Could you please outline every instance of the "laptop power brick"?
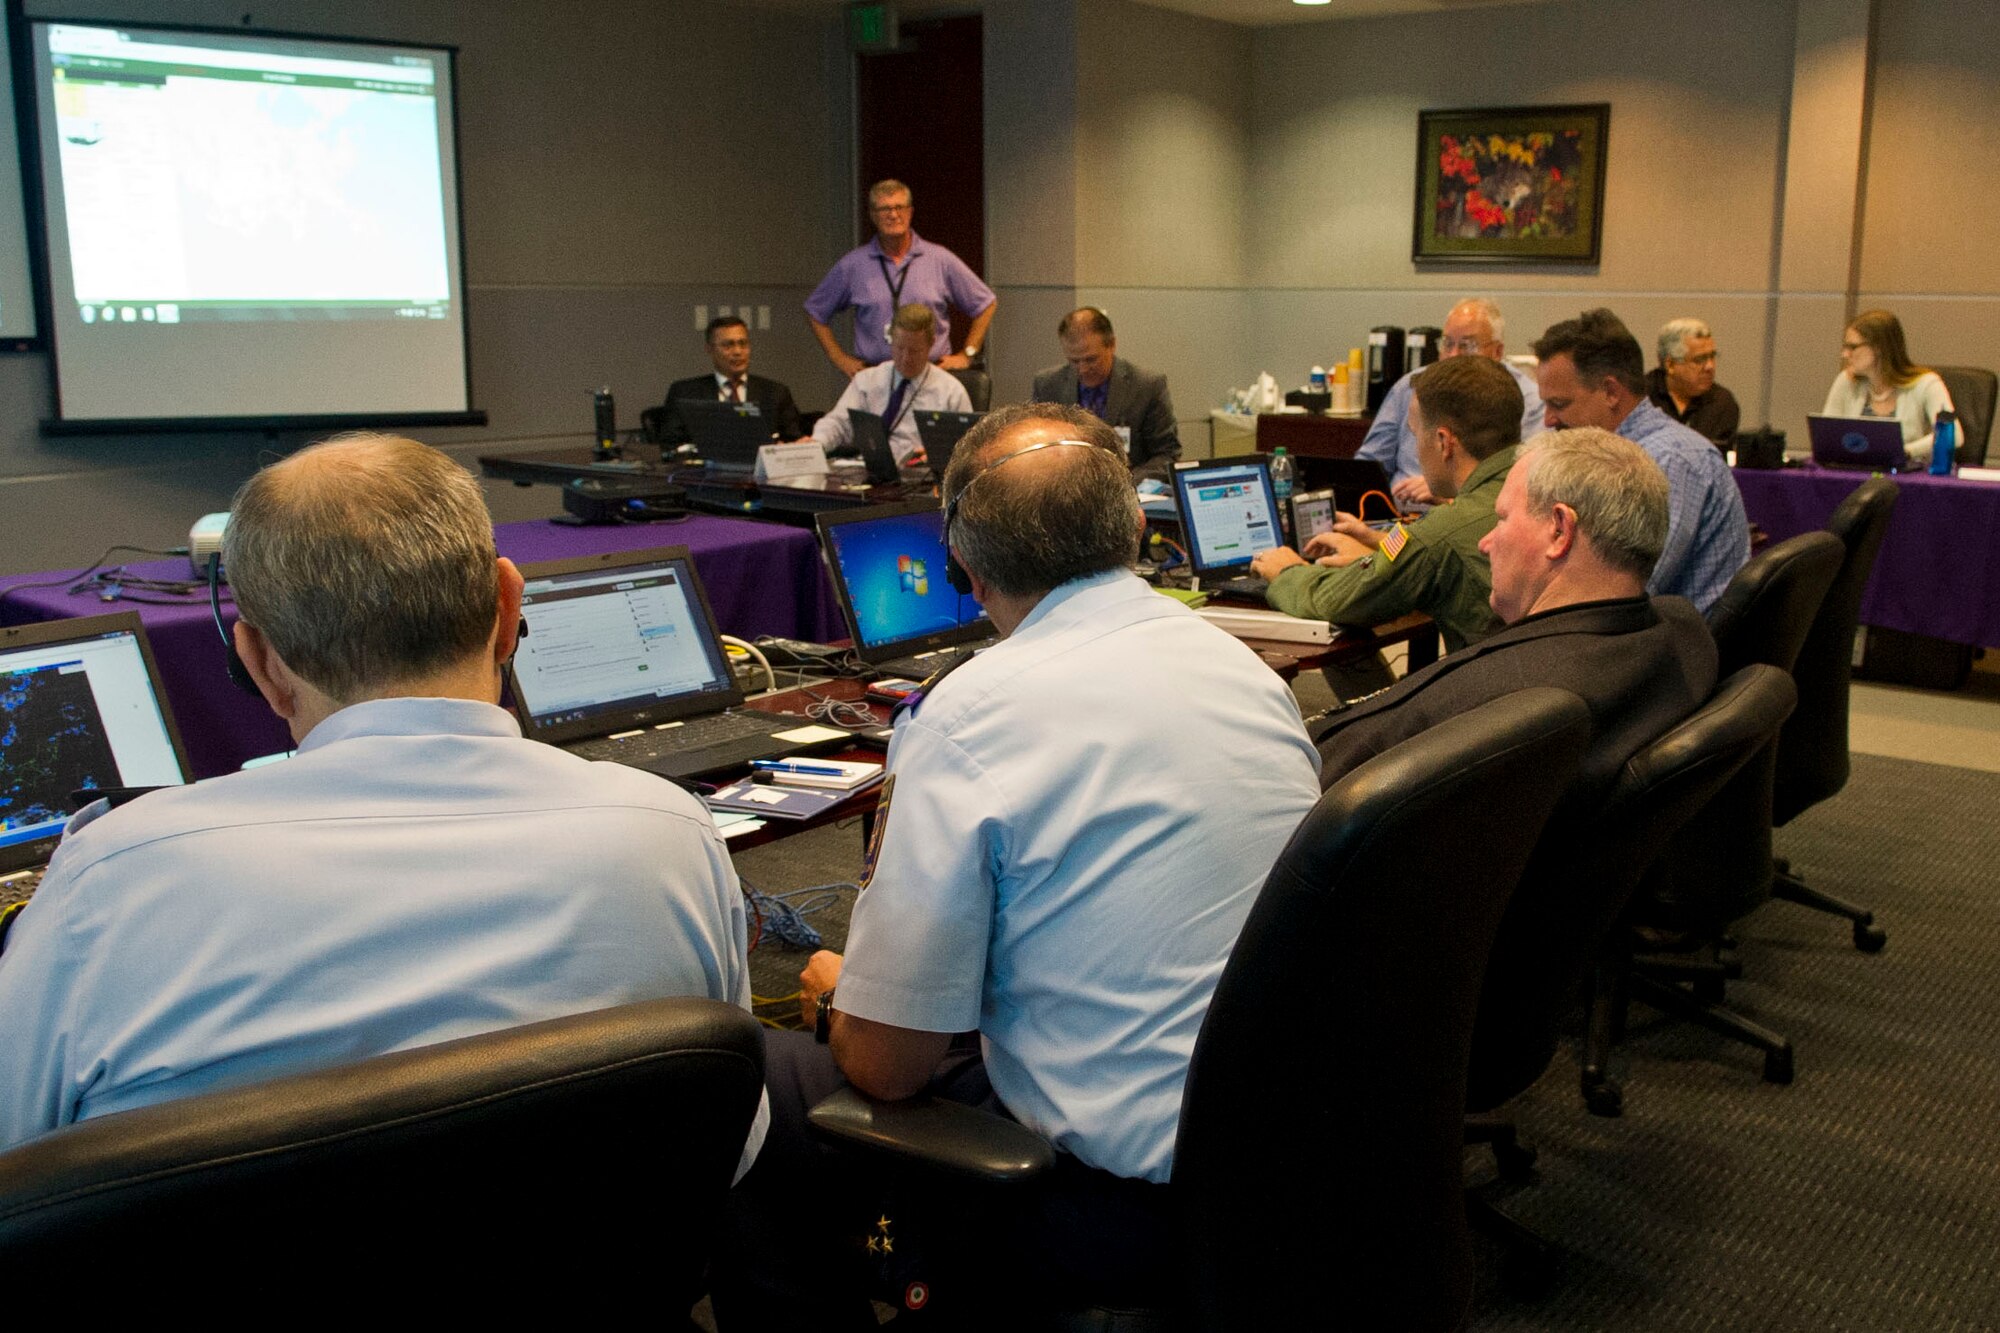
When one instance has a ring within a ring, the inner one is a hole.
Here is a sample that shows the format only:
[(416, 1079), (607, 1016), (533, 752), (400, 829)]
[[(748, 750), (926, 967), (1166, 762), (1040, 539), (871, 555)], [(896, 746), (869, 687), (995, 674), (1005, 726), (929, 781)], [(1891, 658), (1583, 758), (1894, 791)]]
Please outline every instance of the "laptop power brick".
[(574, 478), (562, 487), (564, 514), (553, 520), (574, 525), (637, 523), (685, 517), (687, 496), (684, 488), (663, 482), (631, 478), (593, 478)]

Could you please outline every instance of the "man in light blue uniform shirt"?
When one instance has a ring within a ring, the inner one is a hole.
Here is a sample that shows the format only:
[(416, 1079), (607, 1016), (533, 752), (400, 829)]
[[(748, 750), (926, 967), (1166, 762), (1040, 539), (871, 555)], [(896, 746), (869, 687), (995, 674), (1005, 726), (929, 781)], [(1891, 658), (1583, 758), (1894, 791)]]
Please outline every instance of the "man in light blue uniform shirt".
[[(877, 851), (853, 915), (846, 956), (820, 952), (802, 975), (802, 998), (831, 1048), (777, 1038), (768, 1046), (774, 1121), (766, 1159), (744, 1184), (792, 1223), (800, 1180), (825, 1180), (809, 1153), (791, 1158), (797, 1111), (845, 1080), (872, 1097), (901, 1098), (932, 1088), (956, 1033), (979, 1032), (979, 1080), (961, 1066), (943, 1095), (983, 1102), (1035, 1129), (1058, 1149), (1057, 1181), (1078, 1234), (1056, 1237), (1037, 1227), (983, 1241), (981, 1268), (1018, 1284), (1118, 1264), (1109, 1249), (1138, 1243), (1131, 1215), (1165, 1207), (1148, 1190), (1169, 1178), (1187, 1063), (1214, 987), (1268, 870), (1317, 796), (1317, 761), (1288, 688), (1247, 648), (1130, 574), (1142, 521), (1116, 435), (1092, 415), (1070, 405), (1023, 405), (991, 414), (960, 442), (945, 480), (948, 543), (1003, 640), (929, 686), (896, 728)], [(767, 1247), (765, 1300), (798, 1282), (821, 1298), (817, 1306), (716, 1302), (721, 1327), (845, 1327), (833, 1312), (836, 1277), (811, 1270), (795, 1228), (789, 1247)], [(862, 1242), (828, 1189), (820, 1239), (828, 1255)], [(1016, 1244), (1054, 1250), (1017, 1263)]]
[[(1403, 506), (1424, 506), (1440, 502), (1427, 486), (1418, 454), (1418, 439), (1409, 418), (1413, 382), (1419, 371), (1413, 371), (1397, 381), (1388, 392), (1355, 456), (1380, 462), (1390, 474), (1394, 497)], [(1506, 321), (1497, 303), (1483, 298), (1466, 298), (1453, 307), (1443, 325), (1439, 348), (1441, 358), (1481, 354), (1501, 364), (1513, 376), (1525, 402), (1519, 438), (1528, 439), (1542, 427), (1543, 409), (1534, 378), (1505, 359), (1503, 335)]]
[[(280, 764), (153, 792), (108, 813), (101, 802), (77, 816), (0, 958), (0, 1147), (97, 1115), (626, 1002), (686, 994), (750, 1005), (743, 899), (722, 842), (702, 805), (661, 778), (527, 741), (499, 703), (501, 669), (519, 637), (522, 576), (496, 551), (478, 483), (449, 458), (413, 441), (370, 435), (318, 445), (259, 473), (236, 496), (224, 552), (240, 615), (233, 638), (251, 680), (300, 742), (296, 756)], [(738, 1166), (746, 1170), (762, 1141), (769, 1110), (760, 1107)]]
[(1705, 437), (1669, 417), (1649, 400), (1643, 350), (1624, 324), (1609, 309), (1597, 308), (1551, 326), (1533, 345), (1539, 361), (1537, 373), (1548, 428), (1599, 427), (1638, 444), (1668, 477), (1669, 525), (1666, 542), (1646, 587), (1650, 596), (1683, 595), (1705, 615), (1749, 557), (1749, 528), (1741, 496), (1723, 454)]

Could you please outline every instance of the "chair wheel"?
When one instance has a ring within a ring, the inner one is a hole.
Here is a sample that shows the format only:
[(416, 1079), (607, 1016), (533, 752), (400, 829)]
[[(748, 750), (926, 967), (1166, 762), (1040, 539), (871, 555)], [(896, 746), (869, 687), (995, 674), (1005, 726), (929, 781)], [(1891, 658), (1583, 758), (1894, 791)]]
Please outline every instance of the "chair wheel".
[(1582, 1093), (1587, 1109), (1591, 1114), (1603, 1117), (1617, 1117), (1622, 1115), (1622, 1087), (1614, 1080), (1605, 1075), (1594, 1079), (1586, 1077), (1583, 1084)]
[(1878, 927), (1857, 922), (1853, 928), (1853, 941), (1856, 948), (1865, 953), (1879, 953), (1886, 944), (1886, 932)]
[(1497, 1170), (1501, 1178), (1512, 1183), (1522, 1183), (1533, 1179), (1533, 1167), (1537, 1157), (1537, 1149), (1517, 1142), (1509, 1144), (1494, 1143), (1493, 1148)]
[(1763, 1081), (1780, 1085), (1790, 1085), (1793, 1081), (1794, 1076), (1793, 1053), (1790, 1046), (1767, 1052), (1763, 1072)]

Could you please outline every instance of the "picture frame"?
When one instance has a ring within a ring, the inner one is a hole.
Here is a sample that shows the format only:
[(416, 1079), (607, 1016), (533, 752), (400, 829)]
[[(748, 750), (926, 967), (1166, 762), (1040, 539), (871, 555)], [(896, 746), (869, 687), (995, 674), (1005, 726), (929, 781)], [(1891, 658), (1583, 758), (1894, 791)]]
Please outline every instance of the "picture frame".
[(1422, 265), (1530, 264), (1593, 265), (1599, 263), (1610, 105), (1600, 103), (1557, 106), (1422, 110), (1420, 116), (1412, 259)]

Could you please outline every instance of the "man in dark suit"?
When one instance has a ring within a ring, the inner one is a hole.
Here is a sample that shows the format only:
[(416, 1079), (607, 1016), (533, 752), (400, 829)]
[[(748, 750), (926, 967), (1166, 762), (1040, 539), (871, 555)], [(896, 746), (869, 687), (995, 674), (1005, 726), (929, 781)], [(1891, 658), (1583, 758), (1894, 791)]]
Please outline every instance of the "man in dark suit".
[(1492, 566), (1492, 606), (1506, 627), (1350, 707), (1324, 715), (1309, 727), (1322, 754), (1322, 784), (1330, 785), (1367, 759), (1467, 709), (1523, 687), (1554, 685), (1575, 692), (1591, 709), (1595, 731), (1572, 801), (1602, 795), (1628, 758), (1698, 708), (1716, 684), (1717, 653), (1705, 622), (1685, 598), (1646, 596), (1646, 582), (1666, 539), (1667, 483), (1664, 474), (1638, 446), (1598, 428), (1545, 432), (1524, 446), (1495, 506), (1499, 522), (1480, 543)]
[(1116, 356), (1116, 341), (1111, 322), (1102, 310), (1085, 306), (1066, 315), (1057, 327), (1067, 363), (1034, 376), (1031, 401), (1084, 407), (1113, 427), (1125, 445), (1134, 484), (1149, 477), (1167, 481), (1180, 452), (1177, 427), (1165, 377), (1143, 370)]
[(659, 442), (670, 447), (689, 442), (690, 435), (676, 403), (687, 400), (754, 403), (771, 426), (775, 438), (786, 441), (797, 440), (804, 432), (790, 388), (780, 382), (748, 373), (751, 351), (749, 331), (744, 319), (719, 315), (706, 326), (706, 346), (714, 366), (712, 373), (674, 381), (667, 391)]

